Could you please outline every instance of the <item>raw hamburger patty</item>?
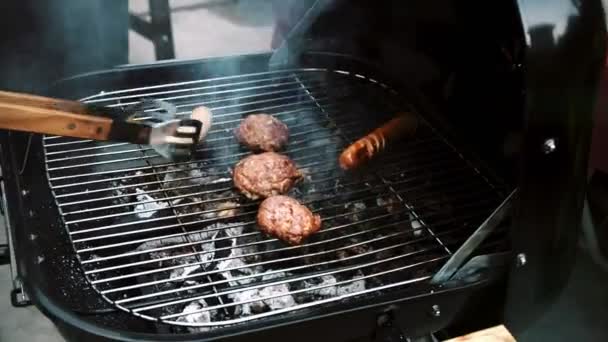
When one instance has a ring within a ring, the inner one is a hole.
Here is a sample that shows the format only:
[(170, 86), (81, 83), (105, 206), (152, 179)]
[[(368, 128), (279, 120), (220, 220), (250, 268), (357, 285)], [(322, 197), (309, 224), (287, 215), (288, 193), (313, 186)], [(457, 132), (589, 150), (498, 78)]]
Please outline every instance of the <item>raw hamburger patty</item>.
[(284, 241), (292, 245), (297, 245), (316, 232), (321, 228), (321, 219), (319, 215), (315, 215), (306, 207), (291, 197), (279, 195), (270, 197), (266, 199), (261, 203), (257, 216), (257, 221), (258, 225), (262, 231), (269, 235)]
[(245, 118), (235, 130), (234, 133), (238, 141), (253, 151), (257, 152), (262, 151), (279, 151), (284, 147), (288, 140), (288, 128), (284, 123), (270, 115), (266, 114), (251, 114)]
[(233, 176), (233, 180), (236, 187), (248, 198), (253, 199), (264, 198), (287, 193), (292, 187), (296, 183), (302, 178), (302, 174), (298, 170), (295, 164), (289, 157), (273, 152), (264, 152), (264, 153), (248, 156), (237, 163), (234, 169)]

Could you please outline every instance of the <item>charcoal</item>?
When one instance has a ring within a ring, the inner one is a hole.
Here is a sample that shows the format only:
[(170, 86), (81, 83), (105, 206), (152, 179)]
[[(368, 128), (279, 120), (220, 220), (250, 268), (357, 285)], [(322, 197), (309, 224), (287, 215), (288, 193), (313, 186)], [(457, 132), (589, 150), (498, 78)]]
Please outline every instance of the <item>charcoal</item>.
[[(211, 310), (207, 311), (197, 312), (195, 311), (201, 310), (208, 307), (207, 303), (203, 299), (196, 301), (192, 302), (185, 306), (182, 312), (183, 313), (188, 315), (181, 316), (176, 320), (179, 322), (189, 323), (204, 324), (212, 322), (217, 314), (217, 310)], [(196, 331), (206, 331), (211, 328), (205, 327), (198, 327), (196, 328), (192, 328)]]
[(339, 296), (356, 293), (363, 291), (366, 289), (366, 284), (365, 280), (361, 279), (342, 285), (338, 286), (336, 293)]
[(331, 275), (325, 275), (319, 278), (314, 278), (306, 281), (306, 287), (323, 287), (310, 291), (310, 293), (317, 295), (321, 297), (331, 297), (336, 296), (337, 292), (337, 287), (334, 285), (337, 281), (335, 277)]
[[(235, 303), (259, 299), (262, 300), (242, 304), (237, 306), (235, 310), (238, 314), (246, 315), (263, 312), (269, 309), (274, 310), (290, 307), (296, 305), (296, 302), (292, 296), (288, 294), (290, 290), (288, 285), (284, 283), (282, 284), (272, 285), (261, 288), (253, 289), (235, 293), (228, 295)], [(285, 272), (278, 272), (276, 273), (264, 275), (262, 278), (263, 281), (270, 281), (286, 277)], [(281, 293), (285, 295), (273, 298), (262, 299), (262, 298), (281, 295)]]
[(353, 213), (352, 215), (346, 216), (349, 220), (355, 221), (355, 222), (360, 220), (364, 217), (365, 213), (364, 211), (366, 208), (366, 204), (360, 201), (356, 201), (358, 202), (350, 202), (344, 205), (344, 209), (346, 209), (349, 213)]

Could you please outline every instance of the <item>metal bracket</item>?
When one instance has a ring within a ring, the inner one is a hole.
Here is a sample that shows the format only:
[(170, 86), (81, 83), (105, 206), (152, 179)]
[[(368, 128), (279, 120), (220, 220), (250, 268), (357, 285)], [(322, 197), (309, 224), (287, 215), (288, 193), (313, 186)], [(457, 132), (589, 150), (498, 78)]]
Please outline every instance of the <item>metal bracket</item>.
[(155, 49), (155, 56), (157, 60), (174, 59), (175, 55), (173, 37), (170, 14), (169, 0), (149, 0), (150, 16), (150, 22), (146, 21), (138, 16), (133, 14), (129, 14), (129, 18), (130, 28), (142, 36), (152, 41)]
[(276, 69), (294, 64), (297, 58), (300, 54), (302, 50), (302, 44), (300, 40), (311, 27), (315, 20), (325, 11), (329, 8), (330, 4), (335, 3), (337, 0), (317, 0), (306, 12), (294, 27), (290, 31), (279, 47), (274, 51), (269, 61), (269, 69)]
[(477, 229), (452, 256), (436, 274), (431, 280), (431, 283), (436, 284), (444, 283), (453, 277), (467, 259), (485, 239), (507, 216), (510, 212), (514, 201), (519, 189), (515, 188), (507, 197), (482, 224)]
[[(5, 224), (8, 246), (7, 244), (8, 255), (4, 257), (7, 258), (9, 263), (13, 287), (10, 294), (12, 306), (21, 307), (31, 305), (31, 303), (23, 287), (21, 280), (19, 279), (15, 253), (15, 249), (13, 235), (13, 231), (10, 222), (10, 213), (7, 206), (6, 189), (5, 191), (4, 175), (2, 165), (0, 165), (0, 205), (3, 210), (3, 217)], [(1, 145), (0, 147), (0, 153), (3, 153)]]
[(10, 291), (10, 297), (11, 303), (13, 307), (26, 307), (32, 305), (32, 304), (19, 279), (15, 279), (13, 283), (15, 287)]

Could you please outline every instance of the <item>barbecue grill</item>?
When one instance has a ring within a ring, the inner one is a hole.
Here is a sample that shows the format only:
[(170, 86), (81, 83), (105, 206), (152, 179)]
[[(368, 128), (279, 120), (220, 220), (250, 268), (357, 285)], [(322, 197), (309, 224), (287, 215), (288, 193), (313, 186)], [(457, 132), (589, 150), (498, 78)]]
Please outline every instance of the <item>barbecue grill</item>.
[[(559, 293), (575, 243), (582, 203), (594, 92), (604, 54), (603, 14), (599, 1), (583, 1), (551, 6), (555, 27), (546, 25), (538, 2), (474, 4), (485, 16), (473, 16), (470, 5), (442, 1), (442, 6), (394, 1), (372, 6), (370, 1), (315, 1), (280, 46), (271, 53), (121, 67), (62, 80), (51, 87), (48, 94), (111, 107), (125, 107), (147, 99), (163, 99), (178, 107), (178, 117), (188, 117), (195, 106), (205, 105), (214, 112), (214, 124), (205, 141), (188, 160), (166, 160), (149, 147), (122, 143), (105, 143), (54, 136), (4, 135), (2, 149), (4, 189), (16, 249), (19, 275), (31, 300), (56, 323), (66, 337), (78, 340), (95, 336), (113, 340), (294, 339), (377, 340), (399, 336), (415, 337), (437, 332), (456, 333), (505, 321), (514, 332), (520, 331)], [(244, 199), (232, 186), (231, 167), (250, 153), (235, 141), (232, 131), (246, 114), (260, 112), (272, 114), (290, 126), (290, 140), (286, 152), (304, 173), (304, 181), (289, 193), (323, 217), (323, 229), (300, 246), (288, 246), (259, 232), (254, 225), (258, 202)], [(359, 170), (344, 173), (337, 164), (342, 149), (401, 111), (416, 113), (422, 120), (415, 136), (393, 147)]]

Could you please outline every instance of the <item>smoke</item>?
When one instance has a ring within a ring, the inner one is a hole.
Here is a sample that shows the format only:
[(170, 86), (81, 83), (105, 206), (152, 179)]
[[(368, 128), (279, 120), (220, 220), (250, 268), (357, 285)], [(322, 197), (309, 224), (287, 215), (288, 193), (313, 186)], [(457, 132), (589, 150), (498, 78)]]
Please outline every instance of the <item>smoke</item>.
[(0, 6), (1, 25), (0, 34), (0, 87), (5, 90), (19, 91), (45, 94), (52, 82), (62, 78), (94, 70), (103, 69), (127, 62), (127, 48), (128, 16), (126, 1), (82, 0), (47, 1), (25, 0), (5, 1)]

